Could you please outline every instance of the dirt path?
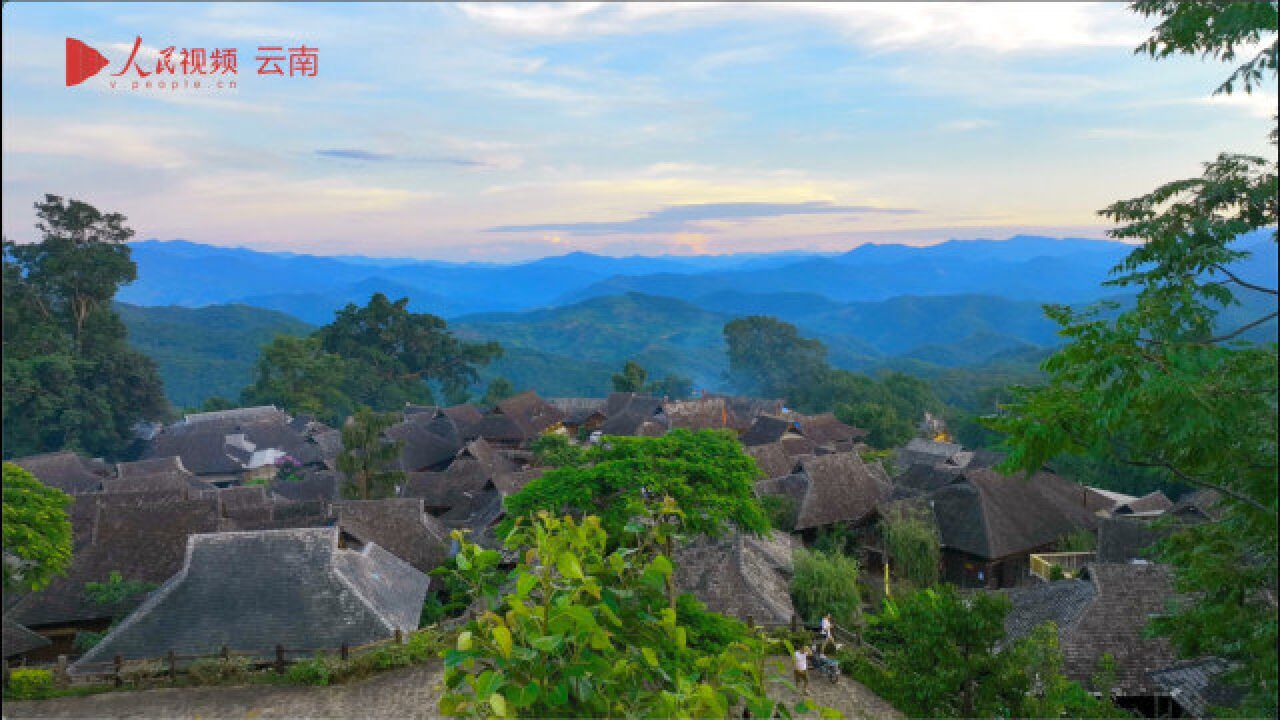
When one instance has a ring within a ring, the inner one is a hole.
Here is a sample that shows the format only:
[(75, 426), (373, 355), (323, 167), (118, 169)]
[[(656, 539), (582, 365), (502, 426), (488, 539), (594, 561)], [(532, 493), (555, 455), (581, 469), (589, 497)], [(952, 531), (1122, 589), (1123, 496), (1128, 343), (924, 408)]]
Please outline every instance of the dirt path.
[[(165, 688), (133, 692), (114, 692), (84, 697), (62, 698), (36, 702), (5, 702), (4, 718), (178, 718), (203, 720), (277, 718), (438, 718), (436, 709), (441, 672), (439, 662), (385, 673), (368, 680), (329, 687), (305, 687), (258, 685), (229, 687)], [(811, 681), (810, 698), (818, 703), (839, 709), (848, 719), (902, 717), (893, 708), (852, 679), (843, 676), (835, 686), (815, 676)], [(799, 700), (797, 695), (780, 683), (773, 684), (775, 697), (790, 704)], [(771, 659), (781, 674), (790, 670), (783, 659)]]

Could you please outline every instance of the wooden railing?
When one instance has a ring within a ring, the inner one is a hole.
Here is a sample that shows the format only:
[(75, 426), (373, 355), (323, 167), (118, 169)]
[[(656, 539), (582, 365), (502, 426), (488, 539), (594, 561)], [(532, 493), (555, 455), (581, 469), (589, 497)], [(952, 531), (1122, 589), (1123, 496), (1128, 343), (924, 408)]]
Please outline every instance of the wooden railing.
[[(118, 687), (123, 685), (127, 676), (148, 665), (164, 668), (154, 678), (175, 681), (179, 675), (187, 674), (192, 664), (200, 660), (221, 660), (229, 662), (233, 658), (248, 658), (247, 668), (258, 670), (272, 668), (279, 673), (284, 673), (291, 664), (322, 653), (335, 654), (344, 662), (386, 647), (405, 644), (406, 634), (397, 629), (392, 637), (357, 645), (344, 644), (336, 648), (290, 649), (279, 643), (270, 648), (232, 650), (224, 645), (217, 653), (197, 654), (179, 654), (172, 651), (161, 657), (125, 659), (119, 655), (108, 661), (77, 664), (74, 674), (69, 672), (66, 656), (60, 656), (56, 665), (43, 666), (53, 672), (56, 683), (67, 685), (113, 684)], [(433, 625), (408, 634), (442, 631), (442, 625)], [(7, 687), (10, 669), (6, 660), (4, 678)]]
[(1053, 567), (1061, 569), (1063, 579), (1075, 578), (1081, 570), (1088, 564), (1096, 560), (1096, 552), (1064, 552), (1060, 553), (1036, 553), (1030, 555), (1030, 574), (1046, 581), (1053, 579)]

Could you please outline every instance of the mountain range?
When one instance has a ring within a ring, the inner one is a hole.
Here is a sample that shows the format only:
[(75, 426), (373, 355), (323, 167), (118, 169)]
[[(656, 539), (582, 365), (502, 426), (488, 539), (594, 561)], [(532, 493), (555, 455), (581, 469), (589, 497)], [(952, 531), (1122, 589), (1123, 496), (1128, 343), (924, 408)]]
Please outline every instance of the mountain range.
[[(722, 327), (732, 318), (750, 314), (770, 315), (796, 324), (804, 335), (822, 339), (834, 365), (859, 371), (895, 366), (925, 373), (988, 363), (997, 358), (1030, 358), (1058, 342), (1056, 326), (1043, 315), (1043, 302), (1083, 303), (1105, 298), (1127, 302), (1126, 289), (1101, 285), (1131, 246), (1103, 240), (1017, 236), (1004, 241), (957, 240), (926, 247), (864, 245), (842, 254), (788, 253), (711, 256), (608, 257), (577, 252), (518, 264), (468, 263), (270, 253), (176, 241), (144, 241), (131, 244), (140, 280), (120, 291), (124, 318), (136, 345), (158, 359), (174, 404), (191, 405), (212, 394), (232, 396), (250, 380), (257, 347), (277, 332), (303, 333), (330, 320), (334, 311), (349, 302), (364, 303), (374, 291), (410, 299), (410, 309), (442, 315), (460, 336), (501, 341), (506, 356), (482, 371), (482, 382), (497, 376), (551, 395), (598, 395), (609, 390), (609, 378), (627, 359), (636, 359), (655, 377), (673, 373), (691, 377), (700, 388), (721, 389), (726, 364)], [(1265, 231), (1241, 238), (1236, 245), (1254, 254), (1232, 269), (1243, 278), (1275, 286), (1277, 248)], [(1241, 319), (1268, 300), (1255, 297), (1223, 316)], [(1275, 321), (1251, 333), (1252, 339), (1275, 339)], [(217, 382), (199, 381), (202, 372)]]

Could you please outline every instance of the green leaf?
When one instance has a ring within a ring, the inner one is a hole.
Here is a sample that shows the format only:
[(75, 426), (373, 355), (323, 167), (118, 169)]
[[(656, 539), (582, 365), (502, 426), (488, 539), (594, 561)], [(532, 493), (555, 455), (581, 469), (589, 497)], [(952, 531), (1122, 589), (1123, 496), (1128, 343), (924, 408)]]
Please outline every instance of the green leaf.
[(508, 717), (508, 709), (506, 700), (501, 694), (494, 692), (489, 695), (488, 702), (498, 717)]
[(493, 636), (500, 653), (504, 659), (510, 658), (512, 650), (512, 636), (510, 632), (506, 627), (501, 626), (497, 626), (492, 629)]
[(472, 649), (473, 645), (473, 637), (470, 630), (459, 633), (457, 640), (457, 649), (460, 651), (468, 651)]
[(657, 667), (659, 664), (659, 660), (653, 649), (649, 647), (642, 647), (641, 650), (645, 661), (652, 667)]
[(563, 553), (558, 557), (556, 565), (559, 571), (563, 576), (572, 579), (583, 579), (583, 574), (582, 569), (577, 557), (568, 553)]

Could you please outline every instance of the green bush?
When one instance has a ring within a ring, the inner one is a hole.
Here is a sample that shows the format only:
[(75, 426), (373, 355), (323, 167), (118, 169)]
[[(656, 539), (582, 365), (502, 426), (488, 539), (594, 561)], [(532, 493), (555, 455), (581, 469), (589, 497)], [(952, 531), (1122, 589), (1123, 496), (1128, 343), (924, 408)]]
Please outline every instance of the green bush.
[(296, 684), (316, 686), (327, 686), (339, 676), (343, 670), (341, 661), (323, 653), (319, 653), (312, 658), (297, 661), (288, 667), (286, 677), (289, 681)]
[(9, 696), (16, 699), (40, 699), (49, 694), (54, 688), (53, 675), (51, 670), (18, 668), (11, 671), (8, 692)]
[(737, 619), (707, 610), (705, 606), (692, 595), (686, 593), (679, 596), (677, 600), (677, 620), (686, 629), (688, 646), (710, 654), (717, 654), (725, 650), (733, 643), (745, 641), (750, 635), (746, 624)]
[(939, 580), (940, 542), (931, 518), (907, 512), (889, 515), (882, 522), (880, 528), (888, 557), (891, 572), (895, 577), (907, 580), (918, 589), (935, 585)]
[(1063, 580), (1065, 577), (1065, 573), (1063, 569), (1060, 565), (1055, 564), (1050, 567), (1049, 576), (1049, 581), (1054, 581)]
[(204, 658), (194, 661), (187, 669), (187, 673), (193, 682), (200, 685), (211, 685), (241, 682), (245, 681), (253, 669), (253, 663), (249, 658), (242, 656), (232, 656), (226, 659), (220, 658)]
[(836, 624), (850, 627), (857, 624), (860, 613), (859, 565), (856, 559), (837, 553), (825, 553), (821, 551), (799, 550), (794, 554), (794, 572), (791, 584), (792, 599), (798, 614), (808, 623), (817, 623), (824, 614), (829, 612)]
[(163, 676), (167, 676), (168, 669), (164, 662), (150, 660), (137, 660), (133, 661), (126, 661), (120, 669), (119, 676), (123, 682), (138, 688), (144, 688), (149, 686), (157, 679)]

